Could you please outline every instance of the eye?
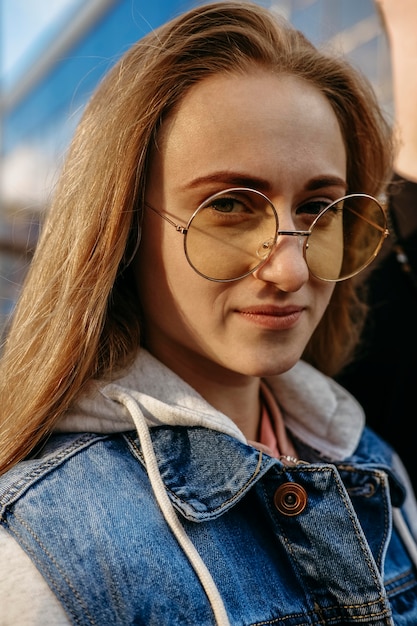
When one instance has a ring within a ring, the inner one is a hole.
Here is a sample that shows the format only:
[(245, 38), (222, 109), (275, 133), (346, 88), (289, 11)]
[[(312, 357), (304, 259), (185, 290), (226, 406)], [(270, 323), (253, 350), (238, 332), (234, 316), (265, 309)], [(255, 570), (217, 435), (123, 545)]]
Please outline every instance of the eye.
[(334, 201), (326, 198), (327, 199), (313, 199), (308, 201), (297, 207), (296, 211), (295, 222), (298, 229), (303, 230), (308, 230), (311, 226), (314, 221), (320, 213), (330, 205)]
[(327, 199), (325, 200), (313, 200), (305, 203), (298, 207), (296, 213), (298, 215), (309, 215), (315, 217), (328, 206), (330, 205), (332, 201)]
[(247, 212), (248, 210), (243, 203), (235, 198), (231, 197), (222, 197), (211, 201), (205, 208), (210, 208), (221, 213), (240, 213)]
[(237, 228), (248, 231), (260, 228), (268, 228), (271, 234), (264, 239), (270, 238), (274, 234), (276, 226), (276, 213), (270, 201), (262, 194), (250, 189), (230, 189), (210, 197), (201, 205), (193, 219), (193, 227), (198, 223), (202, 229), (203, 219), (207, 228), (224, 226), (230, 229)]

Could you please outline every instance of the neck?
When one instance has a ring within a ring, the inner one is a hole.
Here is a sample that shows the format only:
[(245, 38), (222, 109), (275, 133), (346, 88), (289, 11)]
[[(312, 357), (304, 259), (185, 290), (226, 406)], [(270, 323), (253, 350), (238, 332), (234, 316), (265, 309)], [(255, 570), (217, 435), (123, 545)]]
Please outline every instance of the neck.
[(205, 390), (197, 390), (210, 404), (233, 420), (248, 440), (257, 440), (258, 435), (261, 411), (261, 405), (259, 389), (260, 380), (254, 378), (244, 384), (233, 387), (229, 385), (224, 386), (213, 385), (205, 386)]
[(191, 386), (210, 404), (216, 409), (229, 417), (238, 427), (248, 440), (256, 440), (259, 428), (261, 410), (260, 389), (260, 378), (241, 374), (228, 370), (210, 362), (202, 364), (194, 363), (192, 368), (188, 359), (182, 360), (178, 352), (173, 360), (169, 359), (165, 353), (161, 359), (161, 355), (153, 354)]

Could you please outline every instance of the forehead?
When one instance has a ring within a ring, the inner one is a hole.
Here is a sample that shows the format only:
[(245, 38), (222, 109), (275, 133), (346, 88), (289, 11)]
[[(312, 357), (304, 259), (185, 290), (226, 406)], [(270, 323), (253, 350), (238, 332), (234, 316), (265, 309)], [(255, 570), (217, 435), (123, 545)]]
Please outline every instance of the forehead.
[(292, 75), (275, 73), (262, 68), (258, 68), (244, 73), (222, 73), (205, 78), (191, 87), (184, 95), (173, 112), (168, 117), (163, 126), (162, 136), (166, 136), (173, 127), (181, 129), (181, 122), (185, 122), (185, 127), (195, 121), (206, 130), (210, 129), (213, 121), (226, 125), (231, 128), (246, 119), (247, 124), (262, 115), (266, 123), (278, 121), (290, 123), (294, 118), (298, 117), (310, 123), (314, 122), (317, 116), (328, 115), (332, 118), (336, 117), (329, 100), (315, 85), (302, 78)]
[(164, 167), (164, 173), (169, 173), (172, 169), (183, 177), (195, 175), (199, 168), (206, 169), (212, 166), (221, 169), (263, 169), (267, 166), (292, 169), (301, 163), (313, 163), (318, 167), (327, 167), (334, 159), (340, 169), (345, 167), (346, 156), (343, 138), (337, 118), (329, 101), (315, 86), (300, 78), (290, 75), (282, 75), (259, 69), (245, 74), (218, 74), (205, 79), (193, 86), (164, 123), (159, 137), (157, 158)]

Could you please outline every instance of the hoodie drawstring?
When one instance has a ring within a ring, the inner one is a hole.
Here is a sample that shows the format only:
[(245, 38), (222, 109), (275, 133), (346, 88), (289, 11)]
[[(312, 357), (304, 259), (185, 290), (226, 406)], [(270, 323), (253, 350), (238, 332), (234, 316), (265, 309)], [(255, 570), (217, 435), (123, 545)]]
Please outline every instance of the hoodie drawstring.
[(197, 575), (208, 598), (218, 626), (230, 626), (224, 604), (218, 589), (210, 573), (200, 555), (191, 541), (180, 522), (166, 491), (159, 469), (149, 430), (144, 417), (136, 401), (123, 389), (117, 385), (111, 384), (106, 387), (106, 396), (122, 405), (129, 411), (137, 430), (148, 475), (155, 497), (167, 523), (190, 562)]
[(411, 534), (402, 514), (401, 510), (393, 507), (393, 522), (400, 536), (403, 541), (409, 556), (416, 568), (417, 568), (417, 545)]

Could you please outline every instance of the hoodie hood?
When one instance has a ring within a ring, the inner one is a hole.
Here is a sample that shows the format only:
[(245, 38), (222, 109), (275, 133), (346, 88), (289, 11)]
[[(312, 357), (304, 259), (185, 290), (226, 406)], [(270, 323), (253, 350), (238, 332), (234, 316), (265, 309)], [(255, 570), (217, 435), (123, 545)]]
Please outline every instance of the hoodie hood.
[[(126, 405), (114, 399), (122, 393), (132, 399), (149, 427), (164, 425), (181, 425), (205, 427), (222, 432), (246, 443), (244, 435), (231, 419), (211, 406), (199, 393), (145, 350), (141, 348), (131, 366), (121, 372), (117, 378), (111, 381), (92, 381), (86, 390), (56, 425), (56, 432), (84, 432), (109, 433), (124, 432), (135, 429), (135, 421)], [(350, 394), (334, 381), (301, 360), (287, 373), (264, 379), (274, 396), (282, 411), (287, 428), (299, 439), (332, 460), (340, 460), (352, 454), (358, 444), (365, 422), (362, 408)]]

